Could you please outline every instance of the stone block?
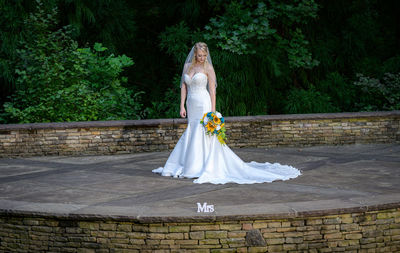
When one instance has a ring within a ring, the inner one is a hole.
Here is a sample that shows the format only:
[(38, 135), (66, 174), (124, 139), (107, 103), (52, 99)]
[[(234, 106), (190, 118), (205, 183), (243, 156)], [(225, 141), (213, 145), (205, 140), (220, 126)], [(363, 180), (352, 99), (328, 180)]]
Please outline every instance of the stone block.
[(199, 243), (199, 245), (216, 245), (220, 243), (219, 239), (202, 239), (198, 241)]
[(400, 235), (400, 229), (390, 229), (390, 235), (395, 236), (396, 235)]
[(160, 244), (160, 240), (146, 239), (145, 241), (147, 245), (159, 245)]
[(234, 231), (235, 230), (241, 230), (242, 227), (241, 224), (220, 224), (219, 227), (220, 225), (220, 230)]
[[(271, 239), (266, 239), (267, 246), (268, 245), (281, 244), (285, 243), (285, 238), (273, 238)], [(291, 243), (293, 242), (288, 242), (287, 240), (289, 239), (289, 241), (291, 241), (292, 238), (287, 238), (286, 237), (286, 241), (287, 243)]]
[(172, 240), (180, 239), (184, 239), (184, 234), (182, 233), (168, 233), (165, 235), (165, 239), (174, 239)]
[(220, 243), (223, 244), (228, 244), (230, 248), (231, 247), (234, 245), (235, 245), (235, 247), (241, 246), (245, 246), (246, 244), (246, 240), (243, 238), (228, 238), (226, 239), (219, 239)]
[(246, 236), (246, 232), (244, 231), (229, 231), (228, 234), (228, 238), (244, 238)]
[(188, 239), (190, 240), (175, 240), (175, 244), (182, 244), (191, 245), (195, 245), (199, 244), (199, 241), (197, 240), (192, 240)]
[(305, 234), (302, 232), (285, 232), (284, 235), (286, 237), (301, 237)]
[(77, 248), (77, 253), (95, 253), (95, 250), (93, 249), (89, 249), (79, 248), (78, 250)]
[(130, 224), (118, 224), (117, 229), (117, 231), (126, 232), (132, 232), (132, 225)]
[[(169, 229), (167, 226), (152, 226), (147, 228), (148, 232), (164, 233), (168, 233)], [(136, 231), (135, 229), (134, 231)], [(170, 232), (172, 232), (171, 230)]]
[(374, 237), (370, 237), (372, 238), (362, 238), (359, 240), (361, 245), (374, 243), (376, 242), (376, 238)]
[(161, 239), (160, 244), (164, 244), (173, 245), (175, 244), (175, 241), (173, 240), (162, 240)]
[(374, 238), (380, 236), (384, 235), (383, 234), (383, 231), (381, 230), (368, 230), (370, 231), (366, 231), (362, 233), (364, 238)]
[[(259, 230), (255, 229), (247, 232), (246, 237), (246, 242), (248, 246), (265, 246), (266, 244), (265, 240)], [(283, 239), (282, 237), (281, 239)]]
[(305, 220), (294, 220), (292, 221), (291, 222), (291, 226), (296, 227), (301, 227), (305, 225)]
[[(32, 226), (32, 231), (34, 231), (46, 233), (50, 233), (54, 230), (53, 229), (52, 227), (42, 226)], [(14, 229), (17, 228), (16, 226)]]
[(223, 253), (236, 252), (236, 250), (234, 249), (213, 249), (212, 248), (211, 253)]
[(328, 240), (333, 239), (341, 239), (343, 238), (343, 234), (341, 233), (330, 233), (328, 234), (324, 234), (324, 238)]
[(338, 217), (334, 218), (323, 219), (323, 224), (330, 225), (335, 224), (339, 224), (341, 223), (341, 219)]
[[(282, 223), (280, 222), (269, 222), (268, 224), (268, 228), (280, 228), (282, 227)], [(253, 226), (253, 228), (255, 224), (256, 224), (258, 223), (254, 223)], [(292, 224), (293, 226), (293, 221)]]
[(204, 231), (200, 231), (196, 232), (190, 232), (189, 234), (189, 238), (192, 239), (205, 239), (205, 235)]
[(285, 235), (282, 233), (263, 233), (263, 237), (266, 239), (277, 238), (281, 238)]
[(39, 220), (36, 219), (26, 218), (24, 219), (23, 220), (23, 224), (25, 225), (34, 226), (38, 226), (39, 224)]
[(145, 244), (145, 240), (143, 239), (131, 239), (129, 240), (130, 244), (139, 245), (143, 245)]
[(100, 223), (100, 230), (102, 230), (115, 231), (117, 226), (115, 223)]
[(198, 231), (215, 230), (220, 230), (219, 225), (193, 225), (191, 226), (190, 227), (190, 231)]
[(227, 231), (206, 231), (205, 233), (205, 237), (206, 239), (223, 238), (227, 238)]
[(147, 235), (147, 239), (165, 239), (165, 234), (159, 233), (148, 233)]
[(299, 227), (284, 227), (280, 228), (275, 228), (271, 230), (262, 229), (262, 232), (279, 232), (277, 233), (284, 232), (293, 232), (297, 231), (297, 228)]
[(303, 239), (304, 241), (303, 237), (287, 237), (286, 239), (285, 237), (285, 242), (291, 244), (298, 244), (303, 243)]
[(250, 253), (262, 253), (269, 252), (269, 247), (265, 246), (266, 247), (249, 247), (247, 252)]
[(268, 223), (266, 222), (259, 222), (257, 223), (253, 223), (252, 226), (255, 230), (256, 229), (267, 228), (268, 227)]
[(360, 233), (353, 233), (349, 234), (346, 234), (345, 237), (346, 240), (357, 240), (362, 238), (362, 234)]
[(341, 224), (340, 226), (340, 230), (343, 231), (357, 231), (361, 228), (360, 227), (358, 224), (354, 223), (351, 223), (347, 224)]
[(312, 218), (314, 219), (310, 219), (306, 220), (306, 225), (309, 226), (321, 225), (323, 223), (322, 220), (323, 219), (318, 219)]
[(243, 223), (242, 225), (242, 229), (245, 230), (252, 230), (253, 228), (253, 224), (251, 223)]
[(176, 232), (189, 232), (190, 230), (190, 226), (170, 226), (169, 228), (169, 232), (173, 233)]
[(98, 223), (90, 222), (79, 222), (79, 227), (81, 228), (93, 230), (99, 230), (99, 225)]

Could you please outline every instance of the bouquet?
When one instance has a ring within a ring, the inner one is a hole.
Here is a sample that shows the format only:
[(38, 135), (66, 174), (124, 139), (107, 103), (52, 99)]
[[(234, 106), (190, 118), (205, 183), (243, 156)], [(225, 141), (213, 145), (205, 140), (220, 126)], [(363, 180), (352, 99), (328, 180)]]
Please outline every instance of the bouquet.
[(206, 134), (211, 135), (216, 135), (218, 139), (221, 144), (226, 144), (225, 141), (226, 138), (225, 133), (226, 132), (224, 120), (223, 116), (218, 112), (208, 112), (203, 115), (203, 117), (200, 122), (205, 128), (206, 132)]

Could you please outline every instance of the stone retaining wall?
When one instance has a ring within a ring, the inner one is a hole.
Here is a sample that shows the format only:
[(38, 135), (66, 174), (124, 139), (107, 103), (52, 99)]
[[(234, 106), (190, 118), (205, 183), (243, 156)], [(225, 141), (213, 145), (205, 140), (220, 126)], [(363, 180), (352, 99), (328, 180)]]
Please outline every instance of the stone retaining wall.
[[(108, 121), (88, 122), (53, 123), (19, 124), (0, 125), (0, 157), (52, 155), (116, 154), (138, 152), (171, 150), (174, 146), (186, 127), (186, 119), (159, 119), (151, 120)], [(391, 143), (400, 142), (400, 111), (384, 112), (316, 114), (276, 115), (237, 117), (226, 117), (227, 143), (230, 147), (263, 147), (325, 145), (333, 145), (363, 143)]]
[(205, 217), (196, 217), (201, 221), (173, 221), (173, 218), (166, 218), (145, 220), (92, 217), (58, 217), (0, 212), (0, 252), (78, 252), (87, 253), (102, 252), (106, 253), (115, 252), (264, 252), (285, 252), (289, 253), (302, 252), (400, 252), (400, 212), (399, 203), (386, 209), (371, 211), (356, 211), (348, 213), (339, 212), (331, 215), (323, 214), (315, 216), (298, 214), (294, 217), (275, 218), (267, 217), (220, 217), (210, 221)]

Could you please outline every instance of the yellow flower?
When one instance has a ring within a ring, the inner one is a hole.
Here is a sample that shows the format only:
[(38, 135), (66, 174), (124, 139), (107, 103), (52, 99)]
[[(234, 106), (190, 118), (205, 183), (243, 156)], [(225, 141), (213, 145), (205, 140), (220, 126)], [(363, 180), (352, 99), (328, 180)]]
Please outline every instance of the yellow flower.
[(213, 122), (209, 121), (206, 126), (207, 127), (207, 131), (212, 132), (214, 131), (215, 127), (212, 123)]
[(219, 123), (220, 125), (221, 121), (217, 116), (214, 116), (213, 119), (214, 123), (218, 125)]

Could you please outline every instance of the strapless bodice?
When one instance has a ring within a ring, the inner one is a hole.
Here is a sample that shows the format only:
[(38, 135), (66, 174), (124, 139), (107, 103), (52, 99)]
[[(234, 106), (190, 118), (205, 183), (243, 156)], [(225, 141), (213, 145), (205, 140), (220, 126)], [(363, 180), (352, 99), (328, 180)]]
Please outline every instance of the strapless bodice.
[(192, 93), (206, 91), (207, 89), (207, 75), (201, 72), (198, 72), (192, 76), (192, 78), (187, 74), (184, 75), (184, 80), (187, 85), (188, 89), (188, 93)]

